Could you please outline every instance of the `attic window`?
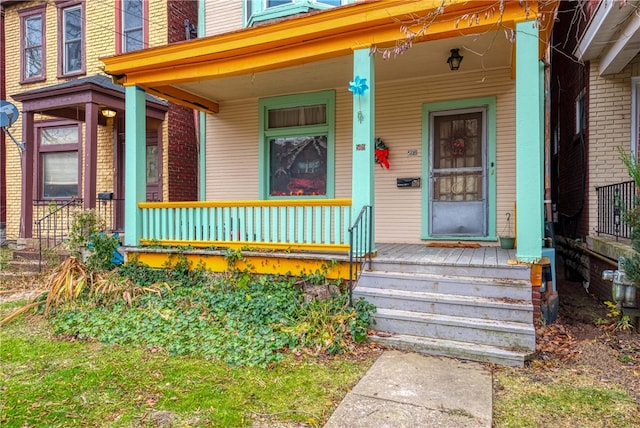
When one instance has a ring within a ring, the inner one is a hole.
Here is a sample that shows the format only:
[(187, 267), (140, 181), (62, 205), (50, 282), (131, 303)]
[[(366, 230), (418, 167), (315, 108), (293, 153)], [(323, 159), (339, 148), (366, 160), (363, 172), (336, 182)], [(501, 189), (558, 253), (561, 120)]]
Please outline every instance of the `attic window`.
[(352, 0), (244, 0), (245, 15), (245, 24), (248, 28), (253, 25), (271, 20), (309, 12), (315, 10), (322, 10), (348, 3)]

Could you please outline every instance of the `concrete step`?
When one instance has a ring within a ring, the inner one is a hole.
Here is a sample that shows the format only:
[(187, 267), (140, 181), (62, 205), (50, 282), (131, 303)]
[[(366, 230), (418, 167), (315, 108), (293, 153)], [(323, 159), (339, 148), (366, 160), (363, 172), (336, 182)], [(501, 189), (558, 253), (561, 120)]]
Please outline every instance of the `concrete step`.
[(14, 250), (12, 256), (13, 260), (39, 260), (40, 256), (40, 252), (36, 249), (37, 250), (31, 249), (24, 249), (20, 250)]
[(466, 276), (460, 275), (456, 276), (427, 273), (393, 272), (375, 270), (377, 271), (363, 271), (358, 281), (356, 289), (360, 287), (387, 289), (444, 294), (518, 300), (531, 301), (531, 287), (529, 282), (521, 279), (501, 278), (490, 278)]
[[(11, 272), (40, 272), (40, 264), (38, 260), (17, 260), (13, 259), (8, 264), (8, 268), (3, 270)], [(43, 265), (44, 268), (44, 262)]]
[(373, 328), (377, 331), (388, 332), (437, 339), (449, 340), (486, 345), (511, 349), (516, 348), (533, 352), (535, 348), (535, 330), (532, 323), (522, 323), (474, 318), (463, 316), (452, 316), (383, 308), (378, 308), (373, 317), (375, 321)]
[(481, 362), (489, 362), (502, 365), (522, 367), (533, 351), (527, 350), (507, 349), (499, 347), (484, 345), (476, 343), (462, 342), (449, 340), (428, 338), (410, 335), (395, 334), (382, 336), (378, 335), (369, 336), (368, 340), (393, 348), (423, 353), (431, 355), (438, 355)]
[(507, 299), (419, 292), (392, 289), (374, 288), (359, 286), (352, 292), (355, 298), (363, 297), (378, 308), (382, 308), (454, 316), (463, 314), (467, 317), (488, 320), (531, 323), (533, 318), (533, 308), (532, 301)]
[(530, 280), (530, 270), (528, 265), (512, 265), (498, 264), (492, 265), (480, 264), (476, 265), (472, 264), (454, 264), (434, 263), (430, 264), (395, 261), (382, 261), (373, 259), (369, 270), (376, 271), (403, 273), (439, 275), (448, 276), (457, 276), (494, 279), (525, 280)]

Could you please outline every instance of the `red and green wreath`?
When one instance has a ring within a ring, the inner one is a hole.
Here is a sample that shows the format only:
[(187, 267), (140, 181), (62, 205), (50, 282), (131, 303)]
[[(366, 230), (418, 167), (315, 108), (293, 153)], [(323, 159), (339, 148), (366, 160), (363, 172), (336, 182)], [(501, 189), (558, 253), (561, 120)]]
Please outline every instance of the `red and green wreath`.
[(388, 160), (389, 154), (389, 149), (381, 138), (376, 138), (375, 143), (375, 159), (376, 163), (380, 165), (384, 170), (384, 168), (389, 169), (390, 165)]

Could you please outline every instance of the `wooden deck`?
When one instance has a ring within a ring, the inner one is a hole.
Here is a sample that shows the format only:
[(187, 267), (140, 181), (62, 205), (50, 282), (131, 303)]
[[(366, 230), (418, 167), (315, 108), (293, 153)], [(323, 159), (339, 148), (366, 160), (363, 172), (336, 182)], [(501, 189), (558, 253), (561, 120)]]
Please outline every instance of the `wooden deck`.
[(421, 264), (434, 264), (464, 266), (503, 267), (508, 265), (508, 260), (516, 260), (516, 250), (506, 250), (499, 247), (484, 246), (477, 248), (460, 248), (430, 247), (425, 244), (410, 244), (376, 243), (377, 255), (373, 260), (374, 262), (401, 262)]

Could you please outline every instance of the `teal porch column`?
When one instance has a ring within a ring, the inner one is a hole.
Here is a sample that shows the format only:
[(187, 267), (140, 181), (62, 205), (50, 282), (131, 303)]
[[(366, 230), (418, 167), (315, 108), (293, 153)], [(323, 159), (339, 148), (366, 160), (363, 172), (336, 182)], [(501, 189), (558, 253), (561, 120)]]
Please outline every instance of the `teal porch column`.
[[(353, 115), (352, 124), (353, 128), (352, 167), (352, 219), (355, 220), (363, 207), (368, 205), (374, 208), (374, 181), (375, 117), (375, 88), (374, 57), (370, 54), (370, 50), (367, 48), (354, 50), (354, 75), (350, 89), (353, 93)], [(375, 251), (375, 227), (372, 227), (372, 250)], [(376, 214), (374, 209), (371, 219), (372, 223)]]
[(541, 258), (544, 232), (543, 211), (544, 187), (544, 158), (543, 105), (544, 99), (542, 82), (544, 70), (538, 56), (539, 46), (538, 25), (534, 20), (516, 24), (516, 189), (517, 259), (524, 262), (533, 263)]
[(146, 201), (146, 95), (144, 90), (136, 86), (126, 86), (125, 91), (125, 229), (124, 246), (139, 246), (142, 230), (142, 220), (141, 211), (138, 207), (138, 202)]

